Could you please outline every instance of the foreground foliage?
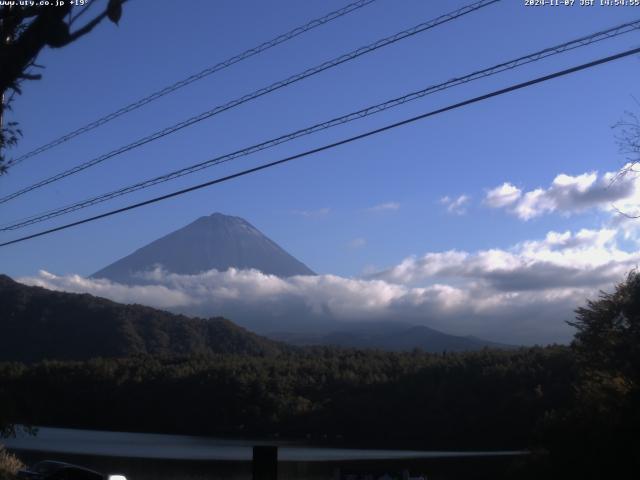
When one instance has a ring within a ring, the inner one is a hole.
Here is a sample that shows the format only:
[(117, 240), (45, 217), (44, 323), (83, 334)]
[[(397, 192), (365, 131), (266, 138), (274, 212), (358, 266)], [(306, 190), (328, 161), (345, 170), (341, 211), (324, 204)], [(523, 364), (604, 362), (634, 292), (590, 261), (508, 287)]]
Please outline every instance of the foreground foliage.
[(599, 299), (588, 302), (586, 306), (578, 309), (576, 319), (572, 324), (577, 330), (571, 349), (578, 368), (578, 376), (573, 386), (574, 390), (573, 399), (569, 407), (555, 409), (547, 414), (541, 432), (541, 441), (549, 450), (559, 479), (566, 472), (583, 472), (585, 478), (604, 478), (619, 475), (624, 479), (631, 472), (640, 472), (640, 275), (635, 271), (630, 273), (625, 282), (617, 285), (613, 293), (602, 293)]
[(24, 468), (24, 464), (14, 455), (8, 452), (0, 444), (0, 480), (12, 480), (17, 477), (14, 476), (20, 468)]

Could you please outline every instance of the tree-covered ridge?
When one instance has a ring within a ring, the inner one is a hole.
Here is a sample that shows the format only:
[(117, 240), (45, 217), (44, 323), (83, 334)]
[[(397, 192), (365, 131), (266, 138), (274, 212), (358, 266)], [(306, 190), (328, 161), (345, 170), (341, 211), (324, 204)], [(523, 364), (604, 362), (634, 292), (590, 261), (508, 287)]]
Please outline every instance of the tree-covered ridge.
[(550, 347), (505, 351), (489, 351), (461, 354), (397, 353), (317, 348), (269, 357), (223, 355), (195, 358), (158, 358), (98, 359), (85, 362), (47, 362), (26, 366), (22, 364), (0, 364), (0, 377), (8, 396), (15, 401), (21, 422), (105, 429), (168, 432), (213, 435), (253, 435), (324, 439), (398, 447), (402, 445), (425, 448), (523, 448), (529, 445), (538, 420), (548, 408), (568, 403), (574, 371), (567, 347)]
[(200, 319), (187, 317), (139, 305), (124, 305), (86, 294), (71, 294), (22, 285), (5, 276), (0, 276), (0, 361), (14, 361), (31, 362), (47, 359), (70, 360), (82, 360), (98, 357), (123, 357), (142, 354), (159, 355), (203, 355), (225, 353), (260, 355), (276, 354), (286, 347), (252, 333), (223, 318)]

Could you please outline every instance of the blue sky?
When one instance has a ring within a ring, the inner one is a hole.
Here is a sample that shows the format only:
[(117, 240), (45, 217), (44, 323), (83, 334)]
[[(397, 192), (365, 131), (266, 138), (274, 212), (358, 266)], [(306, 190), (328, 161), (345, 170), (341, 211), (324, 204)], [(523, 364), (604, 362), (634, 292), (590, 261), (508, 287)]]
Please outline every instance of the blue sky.
[[(88, 275), (137, 248), (204, 215), (219, 211), (245, 218), (318, 273), (354, 277), (395, 268), (405, 259), (431, 252), (509, 249), (524, 242), (544, 239), (548, 233), (602, 228), (612, 217), (603, 208), (553, 209), (525, 220), (508, 208), (491, 208), (484, 199), (489, 190), (507, 182), (524, 192), (549, 187), (556, 176), (615, 171), (623, 165), (611, 128), (634, 103), (640, 62), (633, 57), (445, 114), (254, 175), (94, 223), (0, 249), (0, 270), (14, 277), (35, 276), (40, 269), (60, 275)], [(413, 37), (249, 103), (77, 175), (1, 206), (3, 223), (75, 201), (232, 150), (417, 89), (639, 17), (640, 7), (526, 7), (521, 0), (506, 0), (450, 23)], [(162, 87), (344, 5), (347, 1), (133, 1), (126, 5), (120, 27), (105, 23), (84, 39), (60, 51), (45, 50), (38, 62), (46, 66), (41, 81), (27, 83), (14, 105), (14, 119), (20, 122), (25, 137), (13, 152), (16, 156)], [(166, 97), (134, 113), (21, 164), (0, 179), (0, 191), (8, 193), (116, 147), (378, 39), (467, 4), (463, 1), (379, 0), (373, 4)], [(640, 45), (640, 33), (634, 33), (428, 97), (385, 113), (365, 119), (65, 217), (77, 219), (310, 148), (559, 69)], [(448, 210), (443, 197), (456, 198), (467, 196), (464, 208)], [(58, 220), (20, 231), (25, 234), (62, 222)], [(18, 236), (4, 233), (0, 241)]]

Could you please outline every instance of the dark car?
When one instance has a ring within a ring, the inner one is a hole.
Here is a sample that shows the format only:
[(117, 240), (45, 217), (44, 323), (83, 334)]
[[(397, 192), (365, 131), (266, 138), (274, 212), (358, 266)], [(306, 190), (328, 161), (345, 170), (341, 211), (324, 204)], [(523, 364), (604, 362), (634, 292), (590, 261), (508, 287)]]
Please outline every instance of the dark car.
[(31, 468), (20, 470), (17, 475), (19, 478), (35, 480), (126, 480), (126, 477), (119, 475), (105, 475), (83, 467), (62, 462), (54, 461), (43, 461), (33, 465)]

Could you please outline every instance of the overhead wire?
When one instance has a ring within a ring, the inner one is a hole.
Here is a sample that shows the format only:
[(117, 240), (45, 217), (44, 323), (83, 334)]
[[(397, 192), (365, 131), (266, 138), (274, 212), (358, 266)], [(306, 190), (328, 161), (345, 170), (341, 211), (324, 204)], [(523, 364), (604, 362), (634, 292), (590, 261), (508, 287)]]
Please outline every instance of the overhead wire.
[(204, 112), (194, 116), (97, 157), (0, 198), (0, 204), (5, 203), (25, 194), (80, 172), (114, 157), (184, 129), (211, 117), (309, 77), (374, 51), (456, 19), (501, 1), (502, 0), (480, 0), (433, 19), (379, 40), (282, 80)]
[(520, 67), (546, 58), (631, 32), (640, 29), (640, 19), (597, 32), (489, 67), (416, 91), (322, 122), (318, 123), (242, 149), (201, 162), (112, 191), (61, 207), (37, 214), (0, 226), (0, 232), (16, 230), (107, 201), (131, 193), (224, 163), (288, 142), (292, 140), (378, 113), (453, 87)]
[(8, 166), (14, 166), (83, 134), (95, 129), (121, 116), (138, 109), (147, 104), (242, 61), (261, 53), (290, 40), (300, 35), (375, 2), (377, 0), (358, 0), (342, 8), (310, 21), (259, 45), (202, 70), (150, 94), (115, 111), (59, 137), (8, 162)]
[(347, 144), (433, 116), (457, 109), (538, 84), (636, 54), (640, 53), (640, 48), (634, 48), (625, 51), (576, 66), (523, 82), (438, 109), (375, 129), (288, 157), (251, 168), (206, 182), (107, 212), (12, 240), (0, 243), (0, 247), (11, 245), (91, 222), (158, 202), (250, 174)]

